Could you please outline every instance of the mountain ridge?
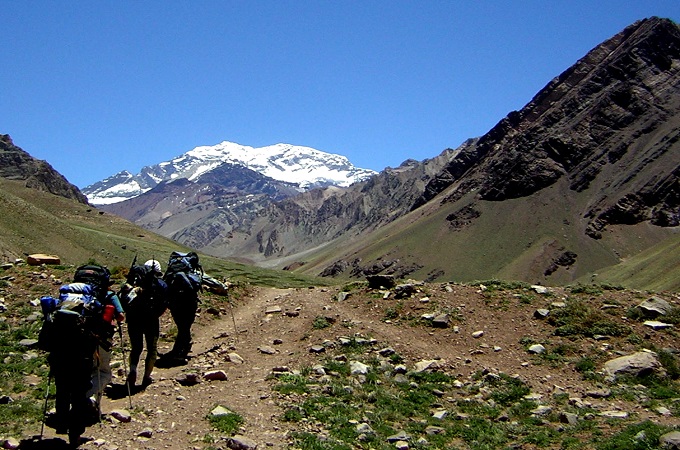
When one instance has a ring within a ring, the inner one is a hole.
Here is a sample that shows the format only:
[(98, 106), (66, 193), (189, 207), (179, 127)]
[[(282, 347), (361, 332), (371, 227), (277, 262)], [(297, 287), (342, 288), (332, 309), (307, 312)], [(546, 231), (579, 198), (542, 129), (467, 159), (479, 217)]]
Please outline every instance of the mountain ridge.
[(133, 198), (146, 192), (160, 183), (182, 178), (194, 181), (225, 163), (240, 165), (275, 180), (297, 184), (299, 192), (313, 188), (332, 185), (345, 186), (372, 176), (375, 172), (368, 169), (355, 168), (343, 155), (326, 153), (312, 148), (287, 144), (278, 144), (256, 148), (225, 141), (213, 146), (200, 146), (170, 160), (142, 168), (139, 174), (134, 175), (127, 171), (123, 171), (82, 189), (92, 204), (101, 205), (117, 203)]

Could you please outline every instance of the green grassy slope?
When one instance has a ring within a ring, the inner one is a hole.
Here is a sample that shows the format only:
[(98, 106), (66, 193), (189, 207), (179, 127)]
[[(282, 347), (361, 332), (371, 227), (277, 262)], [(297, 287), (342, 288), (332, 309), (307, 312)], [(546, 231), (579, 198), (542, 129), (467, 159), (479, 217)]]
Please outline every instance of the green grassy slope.
[[(438, 272), (437, 281), (467, 282), (495, 278), (553, 285), (566, 285), (592, 279), (639, 289), (680, 289), (680, 281), (658, 275), (669, 267), (679, 267), (680, 252), (673, 252), (667, 240), (676, 230), (645, 225), (608, 227), (599, 241), (588, 237), (583, 233), (586, 223), (582, 216), (587, 196), (576, 194), (565, 196), (563, 187), (557, 184), (528, 197), (500, 202), (475, 201), (474, 207), (480, 214), (469, 225), (458, 228), (451, 227), (447, 217), (474, 200), (474, 192), (454, 203), (442, 203), (436, 200), (382, 228), (352, 241), (341, 241), (328, 246), (307, 261), (300, 269), (303, 273), (317, 275), (326, 267), (341, 258), (347, 261), (360, 260), (363, 267), (373, 261), (398, 259), (402, 265), (415, 264), (423, 267), (409, 275), (416, 279), (425, 279)], [(556, 259), (566, 251), (577, 254), (576, 262), (568, 266), (557, 265), (554, 271), (546, 275), (546, 271)], [(643, 251), (657, 244), (659, 249), (645, 257)]]
[[(92, 260), (111, 267), (128, 267), (136, 254), (141, 262), (153, 256), (164, 264), (172, 251), (185, 251), (189, 249), (173, 241), (143, 229), (125, 220), (92, 207), (61, 197), (27, 188), (20, 182), (0, 178), (0, 261), (11, 261), (35, 253), (57, 254), (65, 265), (77, 265)], [(327, 281), (288, 272), (253, 267), (201, 254), (201, 261), (205, 270), (213, 276), (271, 286), (297, 286), (320, 285)]]

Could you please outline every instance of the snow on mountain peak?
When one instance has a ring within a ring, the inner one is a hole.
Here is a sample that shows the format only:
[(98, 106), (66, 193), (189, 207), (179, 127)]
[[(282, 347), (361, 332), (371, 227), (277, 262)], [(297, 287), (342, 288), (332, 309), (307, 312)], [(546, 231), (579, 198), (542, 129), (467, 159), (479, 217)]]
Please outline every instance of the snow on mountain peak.
[(347, 158), (341, 155), (327, 153), (312, 148), (281, 143), (257, 148), (226, 141), (213, 146), (199, 146), (171, 160), (143, 168), (139, 174), (133, 175), (125, 171), (82, 189), (92, 204), (111, 204), (135, 197), (147, 191), (163, 181), (184, 178), (194, 181), (224, 163), (229, 163), (241, 165), (273, 179), (296, 184), (303, 190), (315, 187), (332, 185), (345, 187), (374, 175), (375, 171), (353, 167)]

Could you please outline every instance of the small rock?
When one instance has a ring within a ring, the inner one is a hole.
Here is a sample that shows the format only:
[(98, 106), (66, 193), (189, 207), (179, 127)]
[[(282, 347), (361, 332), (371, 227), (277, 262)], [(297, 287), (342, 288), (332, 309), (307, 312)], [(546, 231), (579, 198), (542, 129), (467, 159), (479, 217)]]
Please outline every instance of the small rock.
[(195, 385), (199, 383), (199, 379), (198, 374), (194, 373), (183, 373), (176, 377), (175, 380), (176, 381), (180, 384), (184, 386), (191, 386)]
[(659, 437), (659, 443), (661, 448), (672, 449), (680, 449), (680, 431), (673, 431), (663, 435)]
[(546, 350), (544, 346), (540, 344), (535, 344), (531, 346), (530, 346), (528, 350), (529, 353), (536, 354), (541, 354), (545, 352)]
[(548, 309), (537, 309), (534, 313), (534, 317), (538, 319), (544, 319), (549, 316), (550, 312)]
[(203, 374), (203, 378), (210, 381), (221, 381), (226, 380), (228, 379), (227, 374), (227, 373), (222, 370), (213, 370), (215, 371), (210, 371)]
[(112, 417), (119, 421), (124, 423), (128, 423), (131, 422), (131, 415), (128, 410), (122, 409), (115, 409), (117, 410), (113, 410), (108, 414)]
[(276, 354), (276, 350), (274, 348), (267, 346), (263, 346), (258, 348), (259, 351), (264, 354), (272, 355)]
[(218, 406), (211, 410), (210, 415), (213, 416), (223, 416), (233, 414), (233, 412), (227, 408), (222, 406)]
[(2, 448), (5, 449), (15, 450), (20, 448), (20, 443), (17, 439), (13, 438), (6, 438), (2, 443)]
[(672, 326), (674, 325), (658, 321), (644, 321), (643, 325), (651, 328), (654, 330), (660, 330), (670, 328), (674, 327)]
[(145, 428), (137, 434), (138, 437), (149, 438), (151, 438), (153, 435), (153, 430), (152, 430), (149, 428)]
[(245, 362), (243, 358), (239, 355), (236, 353), (232, 353), (234, 352), (227, 354), (228, 358), (228, 361), (238, 364), (242, 364)]
[(624, 419), (628, 417), (628, 413), (623, 411), (617, 411), (613, 410), (615, 411), (604, 411), (599, 414), (601, 416), (606, 418), (619, 419)]
[(227, 440), (227, 445), (229, 449), (234, 450), (253, 450), (257, 449), (257, 443), (250, 439), (244, 436), (240, 435), (236, 435)]

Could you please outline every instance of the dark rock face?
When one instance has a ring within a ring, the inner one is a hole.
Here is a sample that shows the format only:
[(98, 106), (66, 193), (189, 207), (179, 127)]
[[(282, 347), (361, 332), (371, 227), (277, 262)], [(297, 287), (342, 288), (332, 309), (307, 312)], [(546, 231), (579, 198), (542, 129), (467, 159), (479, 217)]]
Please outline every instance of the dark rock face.
[(87, 199), (76, 186), (72, 185), (47, 162), (35, 159), (19, 147), (15, 146), (10, 136), (0, 134), (0, 177), (8, 179), (25, 181), (26, 187), (48, 192), (60, 196), (72, 199), (87, 205)]
[(597, 47), (540, 91), (524, 109), (510, 114), (487, 134), (465, 149), (439, 174), (429, 183), (417, 205), (424, 204), (459, 180), (466, 179), (465, 190), (478, 189), (480, 199), (494, 201), (525, 197), (566, 177), (573, 192), (582, 192), (592, 189), (596, 206), (583, 214), (591, 219), (586, 233), (595, 239), (607, 224), (632, 224), (647, 220), (658, 226), (677, 226), (679, 221), (680, 105), (680, 28), (669, 20), (653, 18), (636, 23)]

